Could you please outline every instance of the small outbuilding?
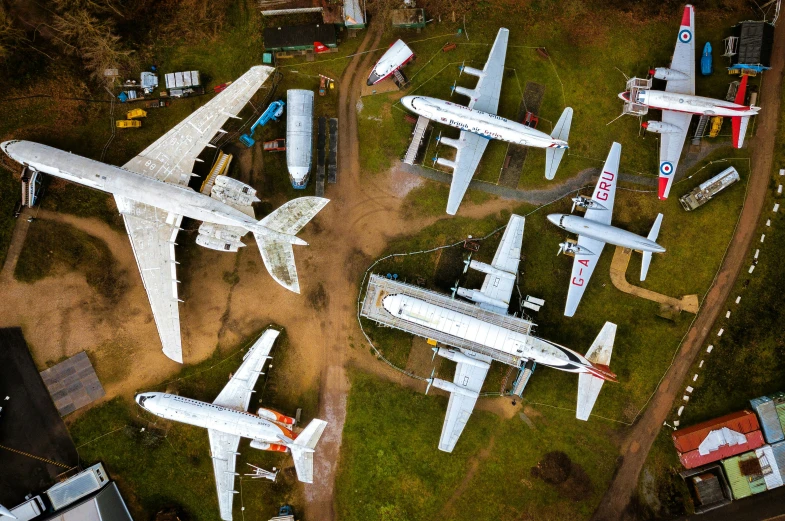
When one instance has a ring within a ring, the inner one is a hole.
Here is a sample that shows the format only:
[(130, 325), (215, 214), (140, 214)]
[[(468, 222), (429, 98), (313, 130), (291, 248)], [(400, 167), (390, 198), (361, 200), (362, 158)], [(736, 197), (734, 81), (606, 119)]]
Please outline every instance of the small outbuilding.
[(770, 69), (774, 35), (774, 25), (768, 22), (760, 21), (743, 21), (732, 28), (732, 36), (726, 39), (726, 56), (731, 57), (731, 65), (728, 71), (749, 74), (755, 74)]
[(272, 27), (265, 28), (263, 34), (265, 50), (269, 52), (290, 51), (302, 51), (314, 49), (314, 42), (319, 42), (330, 48), (337, 48), (337, 38), (335, 26), (331, 24), (306, 24), (306, 25)]
[(392, 25), (394, 28), (423, 29), (426, 25), (425, 10), (421, 8), (413, 8), (411, 9), (397, 9), (392, 11)]

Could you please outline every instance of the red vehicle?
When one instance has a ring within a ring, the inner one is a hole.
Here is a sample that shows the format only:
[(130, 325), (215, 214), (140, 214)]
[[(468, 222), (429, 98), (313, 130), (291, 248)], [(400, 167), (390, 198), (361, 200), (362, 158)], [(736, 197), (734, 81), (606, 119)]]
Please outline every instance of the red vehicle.
[(225, 83), (218, 85), (214, 87), (214, 92), (217, 94), (221, 92), (227, 88), (232, 82), (233, 81), (230, 81)]
[(539, 117), (528, 111), (527, 112), (522, 123), (523, 124), (531, 128), (535, 128), (536, 129), (539, 122)]

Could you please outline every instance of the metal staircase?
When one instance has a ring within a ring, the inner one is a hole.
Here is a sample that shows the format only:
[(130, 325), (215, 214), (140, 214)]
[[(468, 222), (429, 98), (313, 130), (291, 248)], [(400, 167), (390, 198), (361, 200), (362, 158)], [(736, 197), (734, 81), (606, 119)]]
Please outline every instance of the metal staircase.
[(420, 115), (415, 126), (415, 127), (410, 145), (403, 160), (405, 164), (413, 165), (422, 142), (430, 120)]
[(701, 140), (705, 133), (707, 127), (710, 120), (710, 116), (705, 114), (700, 117), (692, 142), (693, 145), (700, 145)]
[(223, 175), (225, 174), (232, 159), (232, 155), (220, 151), (218, 158), (211, 169), (200, 190), (201, 194), (210, 195), (213, 186), (218, 175)]
[(533, 372), (536, 367), (536, 363), (530, 360), (528, 360), (520, 370), (518, 376), (513, 385), (512, 394), (521, 397), (528, 382)]

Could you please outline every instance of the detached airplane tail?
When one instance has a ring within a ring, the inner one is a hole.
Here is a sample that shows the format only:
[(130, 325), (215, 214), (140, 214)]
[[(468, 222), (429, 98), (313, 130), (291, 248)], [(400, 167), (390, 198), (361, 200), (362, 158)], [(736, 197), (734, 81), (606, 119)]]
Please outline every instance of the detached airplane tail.
[(554, 179), (557, 170), (567, 148), (567, 144), (573, 113), (573, 108), (567, 107), (563, 112), (552, 133), (551, 137), (557, 140), (564, 141), (563, 145), (554, 144), (549, 148), (545, 148), (546, 158), (545, 177), (549, 180)]
[(299, 281), (297, 275), (292, 245), (308, 245), (305, 241), (295, 236), (330, 200), (317, 197), (303, 197), (289, 201), (267, 216), (258, 223), (260, 229), (253, 232), (266, 268), (275, 281), (287, 289), (296, 293), (300, 293)]
[[(748, 125), (750, 116), (740, 116), (738, 117), (731, 117), (732, 127), (732, 134), (733, 146), (738, 149), (742, 148)], [(738, 105), (744, 105), (746, 94), (746, 89), (749, 76), (743, 75), (734, 102)]]
[(586, 355), (586, 359), (593, 364), (592, 372), (579, 373), (576, 418), (587, 422), (605, 380), (615, 381), (615, 375), (608, 370), (613, 348), (617, 326), (613, 323), (607, 321), (601, 331), (592, 344)]
[[(642, 260), (640, 281), (645, 281), (652, 258), (652, 252), (648, 251), (641, 252), (643, 256)], [(656, 242), (663, 218), (663, 214), (659, 213), (647, 237), (650, 240)]]
[(291, 451), (299, 481), (307, 483), (313, 483), (313, 457), (316, 446), (326, 427), (327, 422), (319, 419), (314, 419), (307, 426), (288, 447)]

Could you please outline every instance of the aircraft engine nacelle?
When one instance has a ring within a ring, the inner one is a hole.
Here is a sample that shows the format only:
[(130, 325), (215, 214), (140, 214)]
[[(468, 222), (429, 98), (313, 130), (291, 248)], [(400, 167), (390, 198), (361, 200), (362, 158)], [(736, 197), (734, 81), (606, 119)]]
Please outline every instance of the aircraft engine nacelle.
[(236, 242), (217, 238), (213, 236), (200, 233), (196, 239), (196, 243), (201, 246), (213, 250), (231, 252), (236, 252), (245, 245), (241, 242)]
[(249, 206), (261, 200), (256, 195), (256, 190), (250, 186), (238, 180), (229, 177), (225, 175), (220, 175), (215, 177), (215, 182), (211, 191), (212, 197), (225, 202), (243, 206)]
[(649, 121), (641, 123), (642, 128), (649, 132), (661, 134), (670, 133), (674, 133), (679, 132), (683, 129), (675, 125), (667, 123), (655, 121)]
[(230, 242), (236, 242), (242, 244), (241, 240), (247, 231), (243, 230), (242, 235), (236, 232), (235, 229), (228, 226), (217, 225), (212, 223), (203, 222), (198, 229), (199, 235), (207, 235)]
[(261, 417), (272, 421), (277, 423), (286, 425), (290, 426), (295, 424), (295, 419), (291, 417), (286, 416), (275, 411), (263, 408), (258, 408), (257, 415)]
[(470, 98), (474, 98), (476, 95), (476, 93), (474, 89), (470, 89), (460, 86), (456, 86), (454, 90), (458, 93), (466, 96)]
[(575, 243), (569, 242), (564, 242), (559, 244), (559, 253), (563, 253), (590, 255), (594, 255), (594, 253), (588, 249), (584, 247), (582, 247)]
[(448, 167), (454, 170), (456, 167), (456, 163), (453, 161), (443, 158), (438, 158), (436, 162), (437, 164)]
[(509, 303), (503, 301), (498, 299), (491, 298), (479, 291), (463, 288), (458, 288), (457, 293), (458, 295), (478, 303), (486, 304), (505, 309), (509, 307)]
[(461, 67), (461, 72), (474, 76), (478, 77), (482, 77), (484, 75), (483, 71), (472, 67), (466, 66)]
[(660, 67), (650, 70), (649, 72), (653, 77), (662, 80), (670, 81), (673, 80), (688, 80), (689, 76), (682, 72), (672, 69), (664, 67)]
[(514, 280), (517, 276), (515, 274), (496, 268), (486, 263), (474, 260), (469, 263), (469, 267), (477, 271), (491, 275), (497, 276), (501, 278)]
[(279, 444), (273, 444), (257, 440), (252, 440), (250, 443), (250, 447), (255, 449), (269, 451), (282, 452), (286, 452), (289, 450), (286, 446)]

